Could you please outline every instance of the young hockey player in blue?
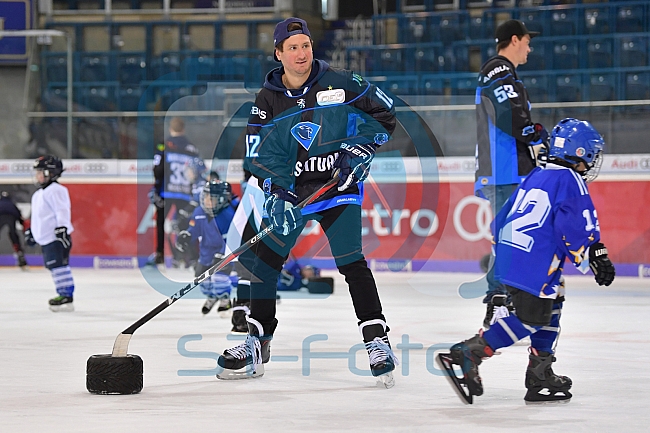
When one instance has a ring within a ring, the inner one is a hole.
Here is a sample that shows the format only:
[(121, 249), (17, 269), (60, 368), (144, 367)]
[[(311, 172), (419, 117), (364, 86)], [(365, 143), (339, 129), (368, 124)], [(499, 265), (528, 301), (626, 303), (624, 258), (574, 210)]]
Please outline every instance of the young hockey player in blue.
[[(180, 251), (186, 251), (190, 246), (192, 242), (199, 242), (199, 254), (198, 263), (195, 268), (195, 277), (200, 275), (223, 258), (226, 244), (225, 239), (239, 201), (232, 193), (231, 185), (226, 182), (214, 179), (206, 182), (199, 199), (199, 205), (193, 212), (190, 220), (188, 229), (180, 232), (177, 239), (176, 246)], [(218, 312), (224, 317), (231, 308), (230, 293), (232, 288), (230, 276), (233, 266), (228, 266), (214, 274), (207, 280), (200, 284), (201, 290), (207, 298), (202, 308), (202, 314), (208, 314), (211, 310), (219, 300)]]
[(564, 263), (567, 259), (585, 274), (590, 267), (598, 284), (608, 286), (614, 281), (615, 270), (605, 247), (600, 241), (600, 228), (596, 212), (586, 184), (596, 178), (600, 169), (605, 144), (601, 136), (588, 122), (575, 119), (564, 119), (556, 125), (552, 132), (546, 167), (536, 167), (515, 191), (492, 224), (501, 228), (496, 237), (496, 276), (507, 288), (512, 298), (514, 311), (508, 315), (507, 310), (498, 312), (501, 317), (491, 325), (490, 329), (451, 347), (449, 353), (438, 355), (437, 359), (464, 402), (472, 404), (473, 396), (483, 395), (483, 388), (478, 368), (484, 358), (490, 358), (497, 349), (510, 346), (529, 335), (531, 342), (529, 361), (525, 381), (527, 392), (524, 398), (526, 402), (570, 400), (572, 382), (568, 377), (555, 375), (551, 367), (554, 358), (554, 345), (557, 340), (564, 293), (562, 273)]

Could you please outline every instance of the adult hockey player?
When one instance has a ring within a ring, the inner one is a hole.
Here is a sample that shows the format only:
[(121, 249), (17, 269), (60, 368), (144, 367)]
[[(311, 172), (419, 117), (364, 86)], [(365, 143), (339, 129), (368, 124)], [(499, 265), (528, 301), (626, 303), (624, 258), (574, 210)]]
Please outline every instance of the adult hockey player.
[[(392, 371), (397, 361), (390, 347), (387, 327), (374, 278), (362, 253), (361, 220), (362, 181), (367, 177), (376, 149), (388, 140), (396, 125), (392, 100), (379, 89), (351, 71), (332, 68), (325, 62), (313, 59), (312, 42), (306, 21), (298, 18), (289, 18), (276, 25), (274, 33), (275, 59), (283, 64), (267, 74), (263, 88), (257, 96), (247, 128), (247, 167), (267, 195), (263, 225), (273, 224), (277, 231), (255, 245), (248, 335), (245, 344), (224, 351), (217, 363), (226, 370), (217, 377), (226, 379), (262, 376), (270, 355), (270, 343), (277, 325), (276, 312), (276, 295), (278, 276), (291, 250), (307, 221), (313, 219), (319, 222), (326, 235), (338, 269), (348, 284), (360, 331), (369, 355), (372, 375), (379, 377), (388, 388), (393, 385)], [(301, 210), (295, 206), (330, 180), (336, 168), (340, 169), (339, 184), (314, 203)], [(244, 371), (246, 366), (252, 366), (252, 374)]]
[[(540, 33), (528, 31), (523, 22), (516, 20), (509, 20), (500, 25), (496, 31), (497, 56), (490, 58), (480, 69), (476, 94), (477, 138), (475, 184), (475, 194), (489, 201), (495, 217), (517, 186), (536, 166), (536, 160), (532, 146), (542, 144), (548, 140), (548, 133), (542, 125), (531, 120), (530, 104), (527, 92), (516, 71), (518, 66), (527, 62), (531, 39)], [(488, 271), (487, 278), (488, 289), (483, 301), (487, 306), (484, 327), (489, 328), (495, 306), (506, 304), (506, 288), (494, 279), (493, 258), (487, 264)]]
[[(559, 322), (564, 299), (563, 266), (566, 259), (584, 273), (591, 269), (598, 284), (608, 286), (614, 281), (615, 269), (602, 242), (597, 215), (586, 184), (594, 179), (599, 173), (605, 142), (589, 122), (568, 118), (558, 123), (552, 131), (546, 168), (535, 168), (516, 190), (496, 218), (497, 227), (502, 227), (497, 234), (495, 274), (511, 294), (514, 311), (493, 323), (490, 329), (451, 347), (450, 353), (439, 355), (437, 359), (465, 402), (472, 403), (473, 397), (482, 395), (483, 389), (478, 367), (484, 358), (490, 358), (496, 350), (512, 345), (521, 339), (530, 336), (531, 346), (525, 381), (527, 392), (524, 398), (527, 402), (570, 400), (572, 382), (568, 377), (555, 375), (551, 367), (555, 360), (554, 350), (560, 327)], [(456, 365), (463, 373), (458, 377), (453, 369)]]
[[(150, 194), (150, 199), (156, 208), (156, 252), (148, 259), (148, 264), (155, 265), (164, 264), (164, 248), (165, 240), (164, 225), (165, 219), (173, 206), (178, 210), (186, 208), (192, 198), (192, 182), (186, 175), (186, 167), (192, 164), (195, 159), (199, 156), (196, 148), (188, 139), (185, 134), (185, 124), (181, 118), (175, 117), (169, 121), (169, 135), (165, 143), (157, 146), (154, 155), (153, 163), (154, 185)], [(177, 263), (181, 259), (180, 254), (172, 248), (173, 258)]]
[(64, 170), (62, 162), (58, 157), (51, 155), (45, 155), (36, 159), (33, 166), (34, 170), (35, 182), (40, 188), (33, 194), (31, 202), (31, 227), (25, 231), (25, 240), (28, 245), (33, 246), (37, 244), (41, 245), (45, 268), (50, 269), (58, 296), (49, 300), (49, 309), (55, 312), (69, 312), (74, 311), (73, 300), (74, 282), (69, 263), (69, 256), (72, 245), (71, 235), (74, 229), (71, 223), (71, 205), (68, 189), (57, 182)]
[(2, 191), (0, 194), (0, 232), (6, 224), (8, 227), (8, 235), (18, 262), (18, 266), (24, 270), (27, 264), (22, 246), (16, 230), (16, 222), (20, 223), (23, 228), (27, 229), (25, 222), (18, 208), (7, 191)]
[[(199, 254), (198, 263), (195, 268), (195, 277), (199, 276), (223, 258), (225, 250), (225, 238), (240, 199), (233, 195), (231, 186), (228, 182), (216, 180), (206, 182), (199, 198), (200, 205), (194, 210), (190, 219), (188, 229), (180, 232), (176, 242), (176, 247), (181, 251), (189, 250), (192, 242), (199, 242)], [(208, 314), (218, 302), (217, 312), (224, 317), (231, 308), (230, 294), (232, 287), (230, 276), (233, 266), (226, 266), (225, 268), (215, 273), (207, 280), (200, 284), (202, 292), (207, 298), (202, 308), (202, 314)]]

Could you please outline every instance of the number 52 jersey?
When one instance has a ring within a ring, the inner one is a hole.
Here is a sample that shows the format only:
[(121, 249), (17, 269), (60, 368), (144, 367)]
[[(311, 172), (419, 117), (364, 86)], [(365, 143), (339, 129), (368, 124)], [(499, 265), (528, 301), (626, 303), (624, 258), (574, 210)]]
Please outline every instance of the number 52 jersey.
[(585, 274), (589, 268), (588, 247), (600, 239), (600, 229), (596, 212), (585, 182), (574, 170), (549, 163), (545, 169), (535, 168), (512, 195), (495, 220), (492, 227), (501, 227), (496, 237), (496, 251), (495, 276), (502, 283), (528, 292), (541, 298), (555, 299), (560, 293), (560, 279), (565, 258)]

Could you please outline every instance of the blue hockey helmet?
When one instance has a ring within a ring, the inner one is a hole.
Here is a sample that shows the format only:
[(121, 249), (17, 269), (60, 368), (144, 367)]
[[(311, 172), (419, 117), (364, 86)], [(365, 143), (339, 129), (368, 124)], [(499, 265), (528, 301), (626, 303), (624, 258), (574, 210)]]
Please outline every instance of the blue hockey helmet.
[(586, 182), (590, 182), (598, 176), (602, 162), (602, 155), (605, 147), (605, 143), (602, 137), (589, 122), (580, 120), (573, 118), (567, 118), (560, 121), (553, 129), (551, 133), (548, 161), (553, 162), (564, 161), (572, 166), (577, 163), (583, 162), (587, 169), (579, 172)]
[(222, 210), (229, 206), (232, 196), (232, 189), (230, 183), (223, 181), (214, 179), (214, 180), (207, 181), (200, 194), (200, 204), (202, 208), (209, 216), (214, 217)]

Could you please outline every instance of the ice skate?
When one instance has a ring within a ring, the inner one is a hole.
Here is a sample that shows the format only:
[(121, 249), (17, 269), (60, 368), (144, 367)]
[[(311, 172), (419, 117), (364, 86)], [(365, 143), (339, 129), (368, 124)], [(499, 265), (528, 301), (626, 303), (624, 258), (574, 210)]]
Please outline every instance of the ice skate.
[(207, 297), (206, 301), (205, 302), (202, 307), (201, 311), (203, 315), (207, 315), (213, 308), (217, 303), (218, 299), (219, 298), (213, 297)]
[(486, 314), (483, 323), (483, 329), (488, 330), (492, 324), (496, 322), (499, 318), (507, 317), (513, 309), (512, 304), (508, 302), (507, 295), (503, 294), (495, 294), (486, 305)]
[(18, 265), (21, 269), (21, 270), (25, 271), (29, 269), (29, 267), (26, 261), (23, 251), (18, 251), (16, 254)]
[(387, 326), (383, 320), (378, 319), (364, 322), (359, 325), (359, 329), (364, 341), (369, 357), (370, 366), (372, 375), (379, 380), (378, 385), (387, 388), (392, 388), (395, 384), (394, 378), (392, 372), (399, 363), (391, 348), (386, 331)]
[(74, 310), (73, 301), (73, 297), (71, 296), (68, 297), (60, 295), (56, 297), (49, 300), (49, 307), (51, 311), (56, 312), (73, 312)]
[(250, 307), (250, 302), (241, 301), (235, 298), (233, 308), (231, 309), (232, 313), (232, 317), (231, 319), (232, 325), (231, 334), (248, 334), (248, 327), (246, 319), (250, 312), (249, 305)]
[(463, 403), (469, 404), (473, 404), (473, 396), (479, 396), (483, 394), (483, 387), (478, 368), (484, 358), (488, 358), (495, 354), (493, 350), (482, 337), (481, 333), (467, 340), (452, 346), (449, 353), (441, 353), (436, 357), (437, 363), (446, 371), (445, 375)]
[(277, 320), (274, 319), (273, 323), (268, 326), (264, 326), (254, 319), (250, 318), (247, 319), (249, 332), (245, 342), (237, 346), (230, 349), (226, 349), (217, 361), (218, 365), (224, 369), (223, 372), (217, 374), (217, 378), (224, 380), (232, 380), (256, 378), (264, 375), (264, 364), (270, 360), (270, 343), (272, 339), (273, 333), (277, 325)]
[(230, 300), (228, 295), (224, 296), (219, 299), (217, 308), (217, 312), (221, 318), (229, 318), (232, 314), (232, 305), (231, 300)]
[(538, 351), (530, 347), (529, 364), (526, 373), (525, 384), (527, 392), (524, 398), (526, 404), (534, 404), (552, 402), (567, 402), (573, 397), (569, 390), (572, 385), (571, 379), (565, 376), (559, 376), (554, 373), (552, 369), (552, 364), (556, 359), (553, 355), (547, 352)]
[(145, 266), (164, 266), (164, 258), (162, 254), (158, 252), (155, 252), (149, 256), (146, 263), (145, 262)]

